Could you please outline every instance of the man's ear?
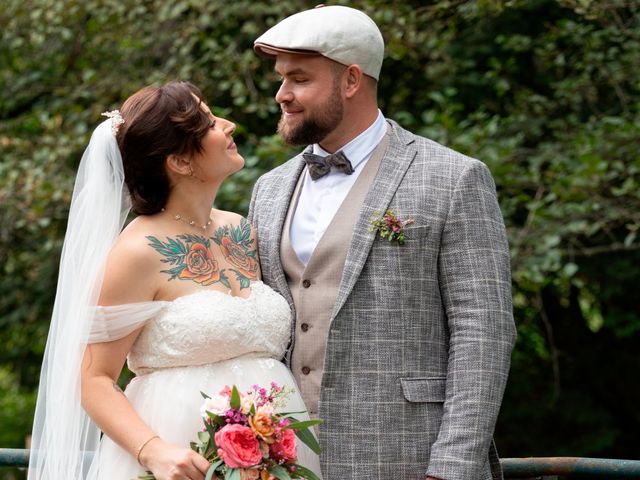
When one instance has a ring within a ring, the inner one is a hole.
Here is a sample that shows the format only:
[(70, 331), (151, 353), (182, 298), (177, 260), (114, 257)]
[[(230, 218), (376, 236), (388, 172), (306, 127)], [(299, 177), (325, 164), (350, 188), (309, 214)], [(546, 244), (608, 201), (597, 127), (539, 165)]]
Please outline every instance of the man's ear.
[(345, 96), (348, 98), (352, 98), (363, 86), (363, 72), (360, 66), (356, 64), (352, 64), (347, 67), (344, 73), (345, 83)]
[(166, 167), (169, 172), (179, 175), (184, 176), (189, 176), (193, 175), (193, 170), (191, 166), (191, 161), (182, 156), (172, 154), (167, 157), (166, 163)]

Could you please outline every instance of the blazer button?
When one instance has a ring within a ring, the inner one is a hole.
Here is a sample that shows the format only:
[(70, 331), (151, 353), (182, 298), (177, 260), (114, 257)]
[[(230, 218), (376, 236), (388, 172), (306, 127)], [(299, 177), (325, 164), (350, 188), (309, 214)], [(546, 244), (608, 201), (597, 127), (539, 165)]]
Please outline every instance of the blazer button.
[(309, 328), (309, 325), (306, 323), (302, 323), (301, 325), (301, 329), (303, 332), (307, 332)]
[(311, 281), (307, 279), (303, 280), (302, 284), (304, 288), (309, 288), (311, 284)]
[(311, 371), (310, 368), (305, 366), (305, 367), (302, 368), (302, 372), (304, 375), (308, 375), (310, 372)]

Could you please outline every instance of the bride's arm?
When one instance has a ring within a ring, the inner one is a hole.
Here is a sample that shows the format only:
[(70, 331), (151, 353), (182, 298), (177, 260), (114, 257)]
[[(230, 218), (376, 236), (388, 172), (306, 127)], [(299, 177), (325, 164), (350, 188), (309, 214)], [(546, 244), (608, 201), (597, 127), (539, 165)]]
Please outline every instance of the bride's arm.
[[(203, 479), (209, 465), (206, 459), (184, 446), (173, 446), (157, 436), (142, 420), (118, 386), (116, 381), (123, 367), (127, 355), (141, 330), (139, 329), (116, 341), (90, 344), (86, 348), (81, 369), (81, 383), (82, 405), (89, 415), (102, 431), (140, 462), (142, 466), (152, 471), (158, 480), (181, 478)], [(135, 245), (116, 245), (109, 257), (99, 303), (103, 305), (115, 305), (152, 300), (155, 293), (152, 280), (154, 276), (144, 255), (144, 250), (136, 252)]]

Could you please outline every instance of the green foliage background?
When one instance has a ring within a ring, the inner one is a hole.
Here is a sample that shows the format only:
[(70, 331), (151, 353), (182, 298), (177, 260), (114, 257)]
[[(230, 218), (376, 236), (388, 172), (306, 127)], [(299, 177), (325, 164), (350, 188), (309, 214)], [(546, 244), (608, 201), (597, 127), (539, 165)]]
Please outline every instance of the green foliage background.
[[(416, 1), (364, 0), (344, 3), (367, 11), (382, 29), (387, 46), (380, 87), (381, 109), (409, 129), (487, 162), (495, 177), (511, 243), (515, 313), (519, 336), (496, 438), (502, 456), (563, 455), (636, 458), (639, 426), (640, 300), (635, 290), (640, 280), (640, 161), (639, 150), (640, 112), (640, 3), (636, 0), (450, 0)], [(57, 268), (75, 170), (92, 129), (100, 122), (100, 112), (115, 108), (140, 86), (185, 78), (200, 86), (219, 114), (231, 117), (238, 125), (237, 141), (247, 167), (229, 180), (220, 192), (216, 206), (245, 213), (253, 182), (259, 175), (284, 161), (293, 153), (274, 135), (279, 109), (273, 98), (278, 83), (271, 64), (252, 53), (253, 39), (284, 16), (316, 4), (311, 1), (255, 2), (251, 0), (3, 0), (0, 10), (0, 402), (0, 447), (22, 447), (30, 428), (34, 396), (55, 291)]]

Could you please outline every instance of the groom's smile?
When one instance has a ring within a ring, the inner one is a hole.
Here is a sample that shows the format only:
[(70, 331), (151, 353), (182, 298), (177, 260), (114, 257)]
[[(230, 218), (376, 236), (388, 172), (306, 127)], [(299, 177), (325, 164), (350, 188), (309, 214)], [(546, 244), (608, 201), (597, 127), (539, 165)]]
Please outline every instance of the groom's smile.
[(275, 70), (281, 75), (281, 84), (275, 97), (281, 108), (282, 113), (277, 130), (287, 143), (294, 145), (303, 145), (319, 143), (338, 127), (343, 118), (343, 107), (339, 81), (336, 72), (342, 69), (336, 69), (335, 63), (321, 56), (292, 54), (281, 53), (277, 55)]

